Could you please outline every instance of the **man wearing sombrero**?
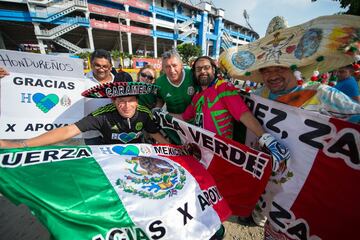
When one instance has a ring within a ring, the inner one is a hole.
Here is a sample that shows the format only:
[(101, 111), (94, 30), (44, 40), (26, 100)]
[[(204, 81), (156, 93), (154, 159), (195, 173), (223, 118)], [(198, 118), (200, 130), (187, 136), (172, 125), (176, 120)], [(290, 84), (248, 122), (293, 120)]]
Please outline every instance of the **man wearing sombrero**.
[(83, 132), (91, 130), (98, 130), (103, 134), (104, 144), (116, 144), (141, 143), (142, 139), (142, 132), (146, 130), (157, 143), (166, 144), (169, 142), (159, 133), (160, 128), (154, 121), (151, 116), (151, 112), (145, 107), (138, 105), (138, 101), (137, 96), (141, 94), (147, 94), (152, 93), (156, 94), (157, 86), (150, 84), (134, 82), (110, 82), (90, 88), (82, 93), (83, 96), (91, 98), (111, 98), (113, 104), (108, 105), (99, 109), (75, 123), (67, 126), (55, 129), (33, 138), (22, 141), (10, 141), (0, 140), (0, 147), (4, 148), (27, 147), (33, 147), (53, 144), (61, 142), (71, 138)]
[(346, 95), (327, 85), (318, 83), (328, 81), (326, 73), (352, 63), (358, 59), (360, 44), (360, 31), (359, 27), (360, 17), (347, 15), (336, 15), (332, 16), (320, 17), (298, 26), (288, 28), (281, 17), (275, 17), (270, 23), (265, 37), (247, 45), (229, 49), (220, 56), (220, 65), (231, 77), (256, 82), (264, 83), (264, 87), (257, 90), (254, 94), (290, 105), (355, 122), (359, 122), (360, 116), (360, 105), (354, 102)]
[[(220, 67), (226, 71), (231, 77), (261, 83), (265, 86), (253, 92), (263, 97), (290, 105), (332, 116), (356, 123), (360, 122), (360, 105), (338, 90), (327, 85), (318, 83), (328, 81), (326, 73), (359, 60), (360, 36), (360, 17), (347, 15), (335, 15), (317, 18), (301, 25), (289, 28), (282, 17), (276, 17), (272, 19), (267, 29), (265, 37), (247, 45), (232, 48), (222, 54), (219, 59)], [(266, 218), (254, 210), (252, 216), (256, 224), (263, 226)], [(304, 78), (309, 81), (304, 85)]]

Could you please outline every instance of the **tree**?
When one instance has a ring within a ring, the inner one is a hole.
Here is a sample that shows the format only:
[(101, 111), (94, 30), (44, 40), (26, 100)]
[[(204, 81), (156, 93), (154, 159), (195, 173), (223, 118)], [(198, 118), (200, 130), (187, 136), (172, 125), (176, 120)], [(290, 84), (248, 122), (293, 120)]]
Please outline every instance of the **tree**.
[(119, 64), (119, 62), (122, 66), (122, 61), (123, 53), (116, 49), (112, 50), (111, 50), (110, 54), (111, 54), (113, 61), (114, 66), (117, 67)]
[(83, 59), (84, 69), (90, 69), (90, 60), (91, 52), (81, 52), (76, 54), (75, 55), (77, 56), (82, 59)]
[(196, 57), (201, 56), (202, 51), (200, 47), (198, 46), (193, 45), (189, 43), (185, 43), (177, 46), (177, 50), (179, 53), (181, 57), (183, 62), (187, 64), (189, 64), (189, 61), (191, 57)]
[[(345, 12), (347, 14), (356, 15), (360, 16), (360, 1), (358, 0), (332, 0), (335, 1), (339, 1), (340, 3), (340, 7), (344, 9), (347, 8), (349, 9)], [(316, 2), (318, 0), (311, 0), (312, 2)]]

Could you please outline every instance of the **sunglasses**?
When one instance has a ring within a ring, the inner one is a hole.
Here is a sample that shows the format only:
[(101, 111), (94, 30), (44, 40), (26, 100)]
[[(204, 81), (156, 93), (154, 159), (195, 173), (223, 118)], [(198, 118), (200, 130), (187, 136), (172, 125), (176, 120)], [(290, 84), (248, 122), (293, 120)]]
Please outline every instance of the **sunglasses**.
[(140, 76), (146, 78), (151, 81), (155, 78), (154, 77), (150, 75), (148, 75), (144, 73), (140, 73)]

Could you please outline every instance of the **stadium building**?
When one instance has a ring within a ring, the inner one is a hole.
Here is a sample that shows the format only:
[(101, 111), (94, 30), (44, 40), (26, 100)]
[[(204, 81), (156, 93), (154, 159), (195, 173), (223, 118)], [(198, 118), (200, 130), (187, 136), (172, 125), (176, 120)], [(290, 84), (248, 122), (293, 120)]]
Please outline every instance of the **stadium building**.
[(79, 53), (101, 48), (109, 50), (117, 49), (121, 52), (157, 58), (163, 52), (183, 43), (192, 43), (200, 46), (204, 54), (217, 58), (222, 50), (232, 46), (245, 44), (254, 41), (259, 37), (257, 33), (251, 29), (225, 19), (225, 10), (216, 7), (208, 1), (198, 1), (195, 5), (193, 1), (167, 0), (0, 0), (0, 48), (14, 50), (38, 50), (42, 53), (49, 52), (56, 52)]

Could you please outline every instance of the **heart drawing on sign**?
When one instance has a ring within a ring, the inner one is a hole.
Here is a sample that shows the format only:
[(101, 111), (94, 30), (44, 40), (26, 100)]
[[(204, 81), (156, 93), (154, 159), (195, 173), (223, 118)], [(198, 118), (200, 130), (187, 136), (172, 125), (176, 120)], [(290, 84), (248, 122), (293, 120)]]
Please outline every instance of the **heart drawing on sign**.
[(59, 103), (59, 98), (57, 95), (53, 94), (45, 95), (41, 93), (37, 93), (33, 95), (32, 99), (35, 103), (38, 108), (43, 112), (46, 113), (50, 110), (57, 104)]

